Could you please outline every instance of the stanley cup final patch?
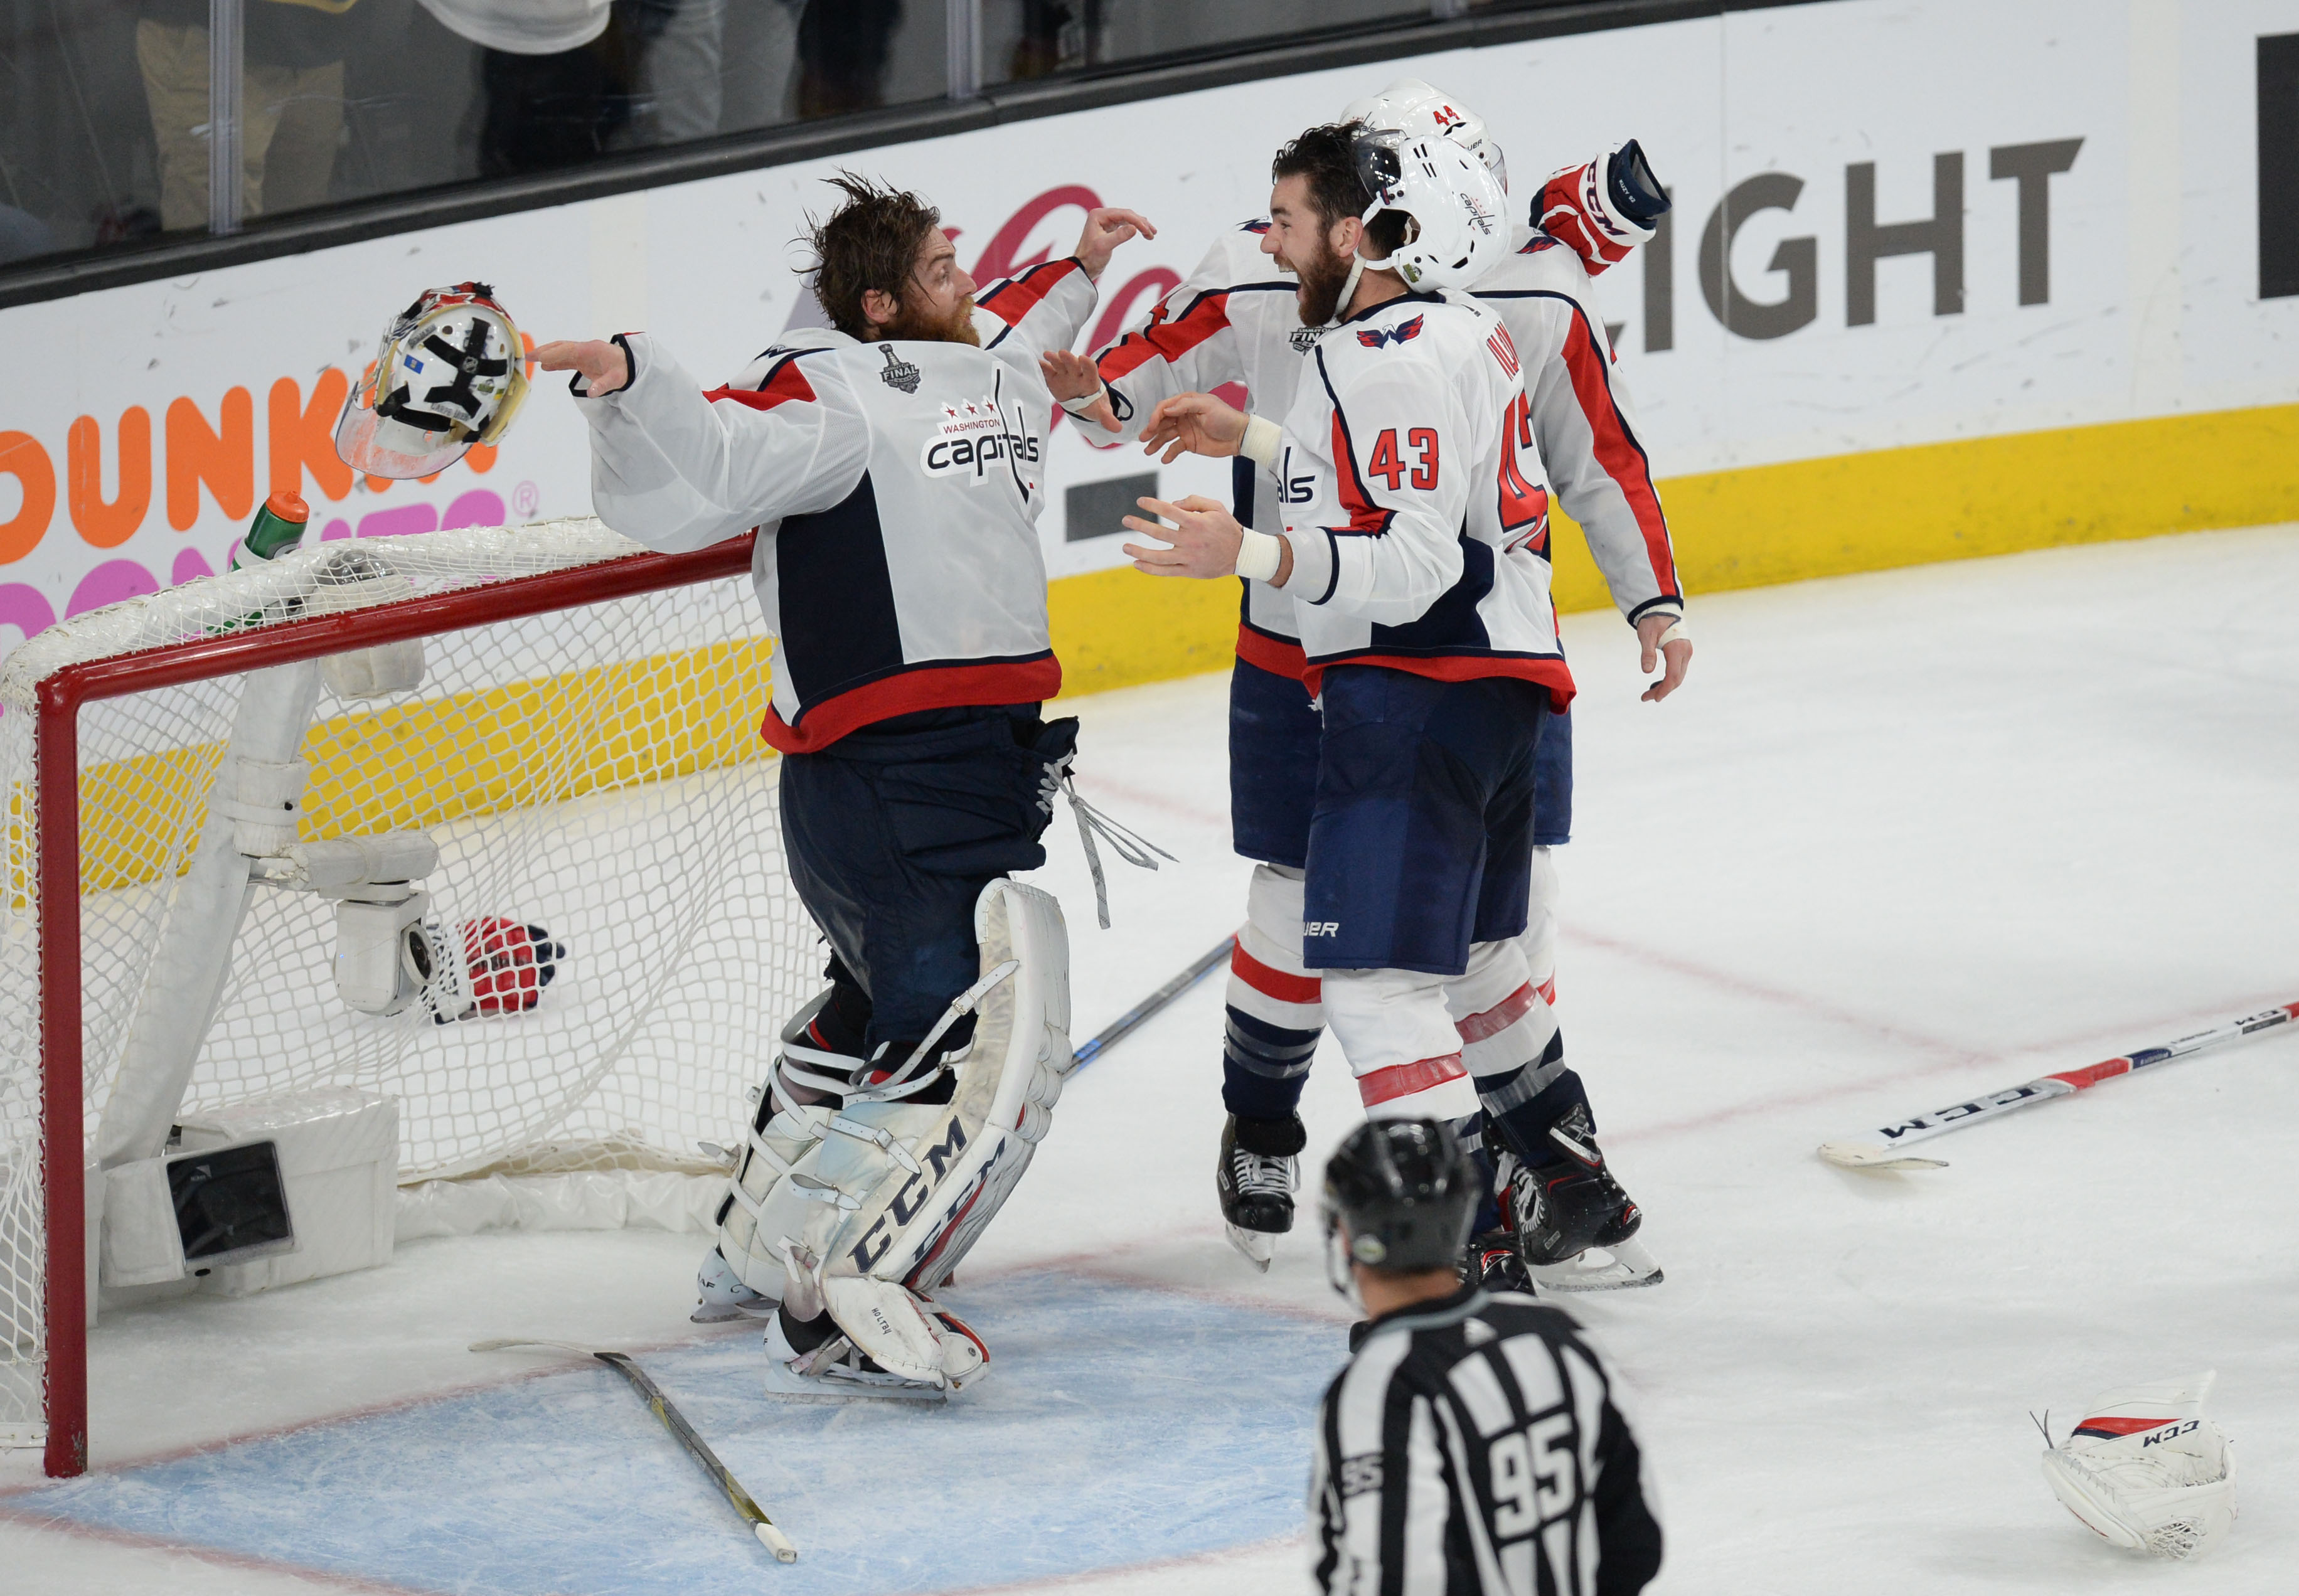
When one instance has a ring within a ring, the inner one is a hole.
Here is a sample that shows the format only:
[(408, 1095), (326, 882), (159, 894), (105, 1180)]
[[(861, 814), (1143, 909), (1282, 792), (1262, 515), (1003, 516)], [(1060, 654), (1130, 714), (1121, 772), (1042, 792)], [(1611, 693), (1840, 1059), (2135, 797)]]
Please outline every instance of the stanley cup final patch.
[(920, 385), (921, 373), (918, 367), (898, 357), (891, 343), (879, 345), (886, 363), (878, 376), (890, 387), (897, 389), (907, 394), (915, 394)]

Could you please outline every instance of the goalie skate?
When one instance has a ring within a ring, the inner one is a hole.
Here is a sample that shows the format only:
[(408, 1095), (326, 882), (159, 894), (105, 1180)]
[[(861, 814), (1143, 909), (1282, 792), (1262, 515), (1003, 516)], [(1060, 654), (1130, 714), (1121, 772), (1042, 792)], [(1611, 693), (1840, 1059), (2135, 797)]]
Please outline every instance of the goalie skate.
[(827, 1401), (868, 1398), (942, 1402), (986, 1372), (990, 1354), (979, 1336), (956, 1317), (925, 1299), (917, 1299), (931, 1321), (937, 1351), (938, 1379), (925, 1379), (888, 1370), (856, 1347), (851, 1336), (833, 1327), (829, 1339), (802, 1353), (793, 1345), (779, 1315), (766, 1334), (768, 1358), (763, 1386), (768, 1394)]
[(1538, 1290), (1588, 1293), (1659, 1285), (1664, 1278), (1659, 1264), (1637, 1236), (1642, 1212), (1613, 1177), (1597, 1144), (1585, 1106), (1576, 1106), (1548, 1131), (1549, 1140), (1565, 1153), (1565, 1162), (1533, 1170), (1504, 1147), (1496, 1154), (1496, 1174), (1506, 1223), (1515, 1236), (1525, 1274)]

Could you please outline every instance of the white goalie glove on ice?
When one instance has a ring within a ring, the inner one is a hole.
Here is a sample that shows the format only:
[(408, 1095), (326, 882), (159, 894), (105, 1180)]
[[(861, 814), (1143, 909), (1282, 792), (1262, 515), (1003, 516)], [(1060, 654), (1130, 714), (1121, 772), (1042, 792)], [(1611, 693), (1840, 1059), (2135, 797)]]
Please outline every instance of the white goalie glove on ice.
[(2227, 1437), (2201, 1410), (2216, 1373), (2207, 1371), (2183, 1380), (2120, 1388), (2096, 1398), (2069, 1437), (2042, 1455), (2044, 1477), (2060, 1501), (2087, 1526), (2118, 1547), (2173, 1559), (2193, 1558), (2228, 1530), (2237, 1515), (2233, 1459)]

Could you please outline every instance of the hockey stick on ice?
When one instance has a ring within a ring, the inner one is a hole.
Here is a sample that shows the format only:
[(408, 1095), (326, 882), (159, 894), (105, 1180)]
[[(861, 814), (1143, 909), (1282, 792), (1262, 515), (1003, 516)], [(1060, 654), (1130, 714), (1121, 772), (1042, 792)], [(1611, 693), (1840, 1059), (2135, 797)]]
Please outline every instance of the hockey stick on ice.
[(1900, 1154), (1899, 1147), (2053, 1098), (2071, 1095), (2104, 1081), (2184, 1057), (2236, 1039), (2299, 1020), (2299, 1002), (2294, 1002), (2235, 1020), (2213, 1028), (2082, 1068), (2044, 1076), (2026, 1083), (1880, 1128), (1874, 1134), (1881, 1141), (1835, 1141), (1822, 1144), (1817, 1150), (1822, 1159), (1844, 1168), (1876, 1170), (1913, 1170), (1946, 1167), (1946, 1161)]
[(650, 1377), (628, 1355), (554, 1340), (503, 1337), (473, 1343), (468, 1350), (477, 1352), (536, 1347), (558, 1349), (590, 1356), (615, 1369), (642, 1395), (657, 1417), (719, 1486), (736, 1510), (780, 1563), (793, 1563), (799, 1558), (796, 1548), (759, 1507)]
[(1228, 957), (1235, 943), (1234, 936), (1228, 937), (1104, 1030), (1075, 1050), (1076, 1067), (1082, 1069), (1197, 983), (1216, 965)]

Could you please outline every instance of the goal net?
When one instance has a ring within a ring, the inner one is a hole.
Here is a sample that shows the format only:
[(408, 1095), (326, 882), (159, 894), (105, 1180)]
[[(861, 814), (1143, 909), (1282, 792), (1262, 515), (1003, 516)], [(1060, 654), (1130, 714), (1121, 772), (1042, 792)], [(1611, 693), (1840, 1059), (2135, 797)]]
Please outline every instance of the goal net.
[[(731, 1140), (780, 1022), (818, 981), (818, 939), (782, 868), (774, 759), (756, 733), (768, 701), (768, 641), (748, 578), (750, 539), (690, 555), (657, 556), (588, 520), (325, 544), (72, 618), (25, 642), (0, 667), (0, 781), (5, 783), (6, 891), (0, 924), (0, 1434), (23, 1443), (46, 1433), (52, 1473), (85, 1457), (85, 1192), (93, 1140), (141, 1007), (167, 1006), (154, 957), (197, 848), (250, 672), (420, 636), (421, 685), (372, 699), (321, 691), (303, 737), (303, 840), (419, 831), (436, 845), (439, 863), (423, 880), (434, 923), (535, 925), (565, 950), (534, 1008), (444, 1023), (421, 1002), (389, 1016), (352, 1011), (335, 983), (336, 906), (311, 893), (253, 886), (182, 1103), (185, 1114), (315, 1087), (349, 1087), (396, 1099), (401, 1182), (498, 1171), (596, 1168), (711, 1170), (697, 1140)], [(160, 1015), (196, 1031), (201, 1014)]]

